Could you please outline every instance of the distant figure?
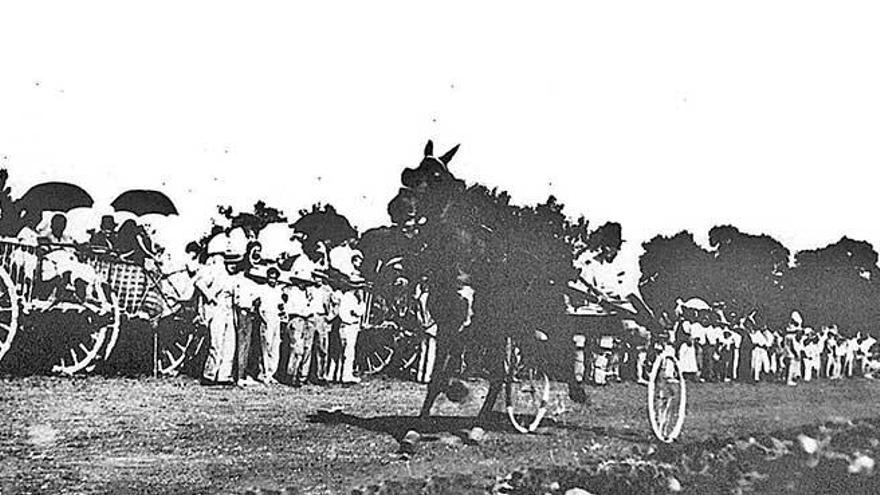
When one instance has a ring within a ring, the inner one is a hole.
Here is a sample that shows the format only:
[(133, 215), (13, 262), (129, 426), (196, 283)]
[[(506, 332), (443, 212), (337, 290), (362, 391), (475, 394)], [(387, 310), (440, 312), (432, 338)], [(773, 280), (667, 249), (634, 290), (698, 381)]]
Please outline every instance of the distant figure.
[(273, 267), (268, 270), (267, 277), (267, 283), (261, 287), (259, 310), (260, 318), (260, 336), (261, 350), (260, 373), (257, 379), (265, 384), (276, 384), (275, 374), (278, 370), (280, 355), (282, 317), (285, 309), (281, 288), (277, 285), (280, 273), (277, 268)]
[(101, 306), (93, 309), (101, 313), (109, 308), (109, 299), (102, 286), (102, 280), (91, 266), (80, 261), (74, 240), (66, 233), (67, 223), (66, 217), (59, 213), (52, 217), (48, 231), (38, 238), (38, 243), (46, 253), (43, 258), (41, 270), (41, 277), (44, 284), (44, 293), (42, 297), (52, 297), (59, 298), (73, 294), (81, 303), (96, 302)]
[(89, 242), (93, 249), (100, 252), (111, 252), (116, 248), (117, 235), (115, 231), (117, 225), (112, 215), (105, 215), (101, 217), (100, 229), (92, 233)]
[(122, 225), (117, 233), (116, 246), (116, 251), (122, 259), (133, 262), (139, 265), (143, 265), (146, 259), (155, 257), (152, 245), (144, 229), (133, 220), (127, 220)]
[(205, 298), (203, 310), (209, 332), (209, 348), (202, 376), (202, 385), (233, 384), (233, 365), (236, 353), (233, 300), (235, 284), (232, 275), (234, 263), (224, 263), (224, 254), (211, 251), (206, 265), (199, 270), (194, 283)]
[(361, 378), (354, 376), (355, 351), (361, 319), (365, 313), (366, 307), (362, 291), (355, 289), (343, 289), (338, 310), (338, 316), (341, 324), (339, 330), (342, 347), (341, 364), (338, 359), (330, 364), (330, 375), (347, 385), (359, 383)]

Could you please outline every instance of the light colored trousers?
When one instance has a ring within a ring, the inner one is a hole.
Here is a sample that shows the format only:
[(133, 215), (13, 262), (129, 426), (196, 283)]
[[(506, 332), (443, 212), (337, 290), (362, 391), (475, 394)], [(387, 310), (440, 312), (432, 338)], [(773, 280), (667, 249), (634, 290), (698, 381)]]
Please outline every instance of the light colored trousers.
[(234, 316), (232, 308), (214, 305), (210, 305), (205, 308), (208, 323), (210, 343), (207, 357), (204, 365), (203, 378), (210, 381), (219, 382), (231, 382), (236, 350)]
[(360, 330), (360, 324), (342, 324), (339, 329), (339, 333), (341, 344), (341, 356), (332, 356), (328, 361), (327, 378), (332, 381), (351, 382), (355, 379), (354, 372), (354, 368), (356, 353), (357, 338)]
[(281, 328), (281, 322), (280, 318), (274, 317), (269, 317), (261, 320), (260, 328), (261, 350), (260, 377), (260, 381), (266, 382), (273, 378), (278, 368), (280, 356)]
[(791, 358), (788, 363), (787, 384), (794, 384), (801, 374), (801, 369), (802, 363), (801, 359), (797, 358)]
[(418, 366), (416, 376), (416, 380), (420, 383), (429, 383), (433, 372), (436, 356), (436, 324), (427, 330), (426, 334), (420, 343)]
[[(307, 330), (307, 319), (303, 317), (292, 315), (287, 326), (288, 336), (289, 354), (286, 372), (290, 380), (296, 382), (302, 382), (307, 378), (308, 366), (301, 375), (306, 347), (311, 351), (311, 335)], [(308, 333), (308, 341), (305, 340)]]
[(770, 372), (770, 360), (766, 348), (760, 347), (754, 347), (752, 354), (752, 367), (753, 378), (756, 382), (760, 380), (760, 374)]

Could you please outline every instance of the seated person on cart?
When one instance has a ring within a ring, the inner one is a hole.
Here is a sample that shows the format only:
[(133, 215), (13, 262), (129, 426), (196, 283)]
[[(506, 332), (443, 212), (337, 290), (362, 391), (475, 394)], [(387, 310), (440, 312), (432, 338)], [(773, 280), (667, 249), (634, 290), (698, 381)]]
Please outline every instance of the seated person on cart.
[(63, 214), (57, 214), (52, 217), (49, 230), (38, 238), (38, 243), (45, 253), (42, 260), (41, 277), (43, 289), (40, 295), (42, 299), (60, 301), (65, 299), (86, 304), (97, 301), (99, 308), (91, 308), (103, 313), (109, 305), (108, 298), (102, 287), (101, 279), (92, 267), (80, 260), (79, 248), (71, 237), (66, 234), (67, 220)]
[(152, 243), (144, 228), (138, 224), (133, 220), (126, 220), (119, 229), (116, 237), (115, 250), (122, 260), (133, 262), (138, 265), (144, 266), (146, 259), (155, 260), (156, 256)]
[(116, 223), (112, 215), (105, 215), (101, 217), (100, 229), (91, 233), (89, 244), (94, 251), (98, 253), (110, 253), (114, 251), (117, 240)]

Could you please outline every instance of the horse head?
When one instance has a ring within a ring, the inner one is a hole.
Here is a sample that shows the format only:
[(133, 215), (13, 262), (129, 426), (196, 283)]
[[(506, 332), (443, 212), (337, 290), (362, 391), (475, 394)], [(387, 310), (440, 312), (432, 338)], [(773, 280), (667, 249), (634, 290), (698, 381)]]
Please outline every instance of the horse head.
[(428, 219), (434, 214), (442, 211), (443, 206), (450, 201), (455, 192), (464, 191), (464, 181), (456, 178), (449, 170), (449, 164), (459, 148), (458, 144), (439, 157), (435, 156), (433, 150), (433, 143), (429, 140), (425, 147), (423, 159), (416, 168), (405, 168), (401, 175), (402, 187), (395, 198), (389, 204), (388, 211), (394, 224), (414, 226), (418, 224), (421, 219)]

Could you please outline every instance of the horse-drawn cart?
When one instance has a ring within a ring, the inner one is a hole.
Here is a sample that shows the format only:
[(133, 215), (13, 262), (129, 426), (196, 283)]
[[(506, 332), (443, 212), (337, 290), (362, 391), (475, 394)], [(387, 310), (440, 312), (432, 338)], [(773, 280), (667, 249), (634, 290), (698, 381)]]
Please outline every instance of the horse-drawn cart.
[[(107, 360), (116, 347), (123, 322), (139, 319), (149, 322), (154, 331), (154, 357), (158, 372), (169, 373), (179, 368), (201, 343), (200, 335), (190, 324), (183, 329), (170, 330), (173, 320), (186, 317), (180, 304), (168, 292), (170, 285), (162, 282), (167, 278), (114, 255), (85, 246), (24, 242), (19, 239), (0, 239), (0, 364), (13, 347), (13, 341), (22, 341), (15, 352), (17, 360), (13, 365), (16, 370), (48, 371), (66, 375), (91, 371), (101, 362)], [(75, 253), (77, 271), (87, 275), (89, 287), (85, 294), (76, 292), (69, 274), (66, 279), (47, 257), (59, 250)], [(47, 269), (54, 270), (63, 282), (59, 285), (44, 275)]]

